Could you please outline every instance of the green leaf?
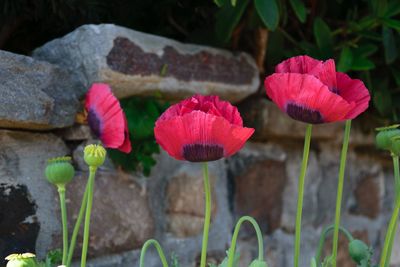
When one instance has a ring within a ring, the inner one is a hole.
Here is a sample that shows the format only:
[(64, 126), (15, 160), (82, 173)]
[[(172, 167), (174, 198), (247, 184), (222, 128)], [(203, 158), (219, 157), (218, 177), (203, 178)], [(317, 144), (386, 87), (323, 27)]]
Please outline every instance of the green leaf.
[(398, 53), (393, 33), (392, 29), (384, 26), (382, 28), (382, 36), (384, 49), (385, 59), (386, 64), (390, 64), (394, 62), (396, 59), (398, 55)]
[(341, 52), (337, 68), (338, 68), (338, 71), (342, 72), (346, 72), (351, 68), (353, 61), (353, 54), (350, 48), (349, 47), (345, 47)]
[(266, 27), (271, 30), (275, 30), (277, 28), (279, 21), (279, 10), (277, 5), (276, 0), (255, 0), (255, 6), (258, 14)]
[(400, 31), (400, 20), (390, 19), (387, 18), (383, 19), (383, 24), (388, 27), (391, 28), (396, 29), (394, 30)]
[(388, 9), (388, 5), (387, 0), (370, 0), (370, 1), (372, 8), (373, 12), (377, 17), (381, 17), (386, 13)]
[(350, 70), (359, 71), (363, 71), (373, 69), (375, 68), (375, 64), (370, 60), (366, 58), (362, 57), (356, 57), (358, 58), (353, 58), (353, 62)]
[(237, 0), (231, 0), (231, 4), (233, 7), (236, 6)]
[(306, 9), (304, 3), (300, 0), (290, 0), (290, 2), (291, 6), (301, 23), (304, 23), (306, 20)]
[(214, 0), (214, 3), (219, 7), (221, 7), (225, 5), (226, 1), (227, 0)]
[(363, 57), (367, 57), (373, 54), (378, 50), (378, 46), (374, 45), (375, 44), (367, 43), (369, 44), (361, 45), (353, 50), (353, 51), (356, 56)]
[(215, 31), (217, 40), (224, 44), (226, 44), (230, 40), (232, 33), (236, 26), (239, 22), (250, 0), (238, 0), (235, 7), (231, 6), (233, 5), (226, 4), (217, 12), (216, 16), (216, 20)]
[(393, 1), (389, 1), (387, 11), (385, 14), (385, 17), (388, 18), (392, 17), (398, 14), (400, 14), (400, 1), (394, 0), (395, 1), (391, 0)]
[(333, 43), (331, 31), (327, 24), (319, 17), (317, 17), (314, 22), (313, 31), (314, 29), (314, 34), (316, 41), (317, 44), (323, 57), (326, 58), (331, 57), (333, 53)]
[(375, 91), (375, 93), (373, 99), (374, 105), (380, 114), (384, 116), (391, 113), (392, 107), (392, 99), (390, 91), (387, 89), (385, 88), (378, 91)]

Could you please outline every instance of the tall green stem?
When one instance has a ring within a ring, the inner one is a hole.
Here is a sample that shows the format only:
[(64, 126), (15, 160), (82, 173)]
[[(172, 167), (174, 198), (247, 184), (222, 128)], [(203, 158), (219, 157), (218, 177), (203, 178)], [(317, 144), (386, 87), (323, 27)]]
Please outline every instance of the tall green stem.
[(76, 241), (79, 231), (85, 210), (86, 209), (88, 192), (89, 187), (87, 183), (85, 190), (84, 195), (83, 194), (81, 205), (76, 222), (73, 231), (71, 238), (68, 254), (66, 266), (69, 267), (71, 266), (71, 263), (75, 247)]
[(337, 195), (336, 202), (335, 221), (334, 225), (335, 225), (333, 237), (332, 258), (332, 267), (336, 267), (336, 262), (338, 246), (338, 241), (340, 221), (341, 207), (343, 190), (345, 169), (347, 156), (347, 155), (351, 126), (351, 120), (347, 120), (345, 124), (345, 130), (344, 137), (341, 154), (338, 182)]
[(393, 164), (394, 168), (395, 188), (395, 209), (393, 212), (391, 220), (386, 234), (384, 246), (381, 257), (381, 264), (380, 266), (384, 267), (389, 266), (392, 250), (393, 245), (398, 225), (398, 215), (399, 211), (397, 209), (397, 215), (395, 215), (398, 203), (400, 196), (400, 184), (399, 163), (399, 159), (398, 155), (392, 154)]
[(201, 258), (200, 267), (206, 267), (206, 263), (207, 249), (209, 230), (211, 218), (211, 191), (209, 178), (208, 165), (206, 161), (203, 165), (204, 186), (205, 198), (205, 216), (204, 225), (203, 236), (202, 245)]
[(81, 262), (81, 267), (85, 267), (86, 266), (86, 262), (88, 246), (89, 242), (90, 222), (91, 212), (93, 199), (94, 185), (94, 180), (97, 167), (90, 166), (89, 168), (90, 172), (88, 183), (88, 191), (87, 202), (85, 218), (84, 227), (84, 232), (82, 249)]
[(303, 158), (301, 168), (298, 184), (298, 193), (296, 221), (295, 232), (295, 246), (294, 263), (294, 267), (298, 267), (299, 265), (300, 250), (301, 232), (301, 225), (302, 215), (303, 201), (305, 178), (307, 167), (309, 155), (311, 135), (312, 131), (312, 125), (308, 124), (307, 126), (305, 138), (303, 154)]
[(144, 261), (146, 252), (150, 245), (154, 245), (157, 251), (161, 261), (163, 267), (168, 267), (168, 264), (163, 251), (158, 241), (153, 239), (150, 239), (145, 242), (142, 248), (140, 258), (140, 267), (144, 267)]
[(389, 266), (390, 260), (390, 255), (388, 258), (389, 252), (390, 240), (392, 236), (394, 237), (396, 229), (397, 222), (400, 209), (400, 197), (396, 197), (395, 209), (394, 209), (388, 228), (386, 235), (380, 263), (379, 267), (385, 267)]
[(67, 214), (65, 196), (65, 185), (58, 185), (58, 190), (60, 202), (61, 212), (62, 223), (63, 241), (63, 249), (62, 264), (65, 265), (67, 259), (68, 247), (68, 235), (67, 218)]
[(264, 248), (263, 245), (263, 239), (261, 231), (259, 226), (255, 220), (252, 217), (248, 216), (244, 216), (239, 219), (239, 220), (236, 225), (235, 228), (232, 238), (231, 246), (228, 253), (228, 267), (232, 267), (233, 265), (234, 258), (237, 240), (240, 228), (243, 222), (247, 221), (251, 223), (253, 226), (256, 232), (258, 243), (258, 259), (259, 261), (263, 261)]
[[(315, 257), (317, 265), (320, 266), (322, 251), (328, 234), (334, 230), (335, 225), (329, 225), (323, 230), (320, 237), (319, 244), (317, 250), (316, 256)], [(345, 235), (349, 242), (353, 240), (354, 239), (350, 232), (345, 229), (346, 228), (340, 227), (339, 228), (340, 232), (341, 232)]]
[[(399, 197), (400, 191), (400, 183), (399, 164), (399, 156), (392, 154), (393, 164), (394, 168), (395, 186), (395, 198)], [(387, 255), (386, 262), (388, 262), (389, 264), (390, 261), (392, 250), (393, 245), (396, 233), (396, 231), (398, 227), (398, 221), (397, 219), (394, 228), (395, 229), (390, 237), (389, 242), (388, 254)]]

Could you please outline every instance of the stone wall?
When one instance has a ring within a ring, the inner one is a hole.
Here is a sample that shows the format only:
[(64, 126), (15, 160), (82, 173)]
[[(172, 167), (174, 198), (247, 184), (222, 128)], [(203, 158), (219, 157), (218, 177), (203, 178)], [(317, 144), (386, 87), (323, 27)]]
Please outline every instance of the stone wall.
[[(265, 236), (265, 254), (270, 267), (290, 267), (292, 262), (298, 174), (301, 161), (305, 125), (291, 120), (266, 99), (256, 94), (260, 84), (257, 68), (250, 56), (201, 46), (185, 44), (111, 25), (87, 25), (34, 51), (32, 58), (0, 51), (0, 128), (8, 128), (0, 131), (0, 257), (15, 251), (34, 251), (42, 258), (48, 249), (60, 247), (61, 236), (57, 193), (42, 176), (47, 158), (69, 154), (73, 156), (77, 174), (67, 193), (70, 228), (76, 217), (88, 171), (82, 160), (83, 147), (94, 140), (87, 126), (74, 124), (74, 118), (79, 106), (79, 100), (93, 81), (110, 83), (116, 95), (122, 97), (158, 94), (173, 101), (181, 99), (194, 93), (217, 94), (223, 98), (238, 103), (246, 125), (257, 129), (254, 137), (239, 153), (230, 158), (211, 163), (210, 169), (213, 192), (212, 222), (209, 245), (209, 261), (221, 261), (229, 244), (234, 223), (241, 215), (251, 215), (258, 221)], [(96, 179), (88, 266), (102, 267), (137, 266), (141, 246), (149, 237), (158, 239), (168, 255), (176, 254), (184, 267), (196, 266), (200, 254), (204, 209), (201, 164), (175, 161), (162, 151), (149, 177), (143, 177), (140, 173), (130, 174), (117, 170), (109, 160), (100, 170)], [(367, 115), (353, 123), (345, 180), (342, 222), (355, 236), (364, 240), (379, 251), (382, 244), (393, 201), (393, 180), (390, 157), (374, 148), (373, 125)], [(305, 191), (301, 266), (309, 266), (309, 261), (314, 254), (322, 227), (333, 220), (343, 123), (314, 126)], [(252, 228), (243, 228), (237, 249), (241, 252), (241, 266), (246, 266), (258, 253)], [(346, 248), (342, 245), (339, 255), (341, 267), (354, 266), (347, 257)], [(146, 267), (161, 266), (154, 252), (150, 252), (146, 260)], [(393, 266), (400, 266), (400, 256), (394, 253), (392, 259)], [(400, 236), (397, 237), (395, 250), (400, 246)]]

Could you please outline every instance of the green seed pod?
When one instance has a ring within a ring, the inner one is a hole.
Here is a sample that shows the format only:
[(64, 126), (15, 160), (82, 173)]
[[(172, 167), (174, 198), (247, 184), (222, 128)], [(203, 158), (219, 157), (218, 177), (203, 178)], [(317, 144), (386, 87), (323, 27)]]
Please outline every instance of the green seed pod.
[(368, 246), (362, 241), (357, 239), (353, 239), (349, 244), (349, 254), (355, 263), (356, 262), (359, 266), (363, 260), (368, 260), (370, 253)]
[(391, 143), (392, 143), (391, 139), (396, 136), (400, 136), (400, 129), (396, 128), (400, 125), (394, 125), (392, 126), (379, 128), (375, 129), (380, 132), (376, 135), (376, 146), (381, 149), (386, 150), (392, 150), (391, 147)]
[(254, 261), (253, 260), (249, 266), (250, 267), (268, 267), (267, 263), (265, 261), (255, 260)]
[(30, 253), (24, 253), (22, 254), (12, 254), (6, 257), (5, 259), (8, 260), (6, 267), (36, 267), (38, 266), (36, 261), (35, 258), (36, 257), (34, 254)]
[(72, 180), (74, 176), (75, 172), (74, 168), (71, 163), (71, 158), (69, 157), (56, 157), (58, 158), (49, 159), (48, 162), (47, 166), (45, 170), (45, 175), (48, 181), (53, 184), (59, 186), (64, 186)]
[(396, 136), (392, 138), (391, 139), (391, 149), (392, 153), (396, 155), (397, 156), (399, 156), (400, 154), (400, 136)]
[(87, 145), (84, 149), (84, 159), (87, 165), (91, 167), (96, 167), (96, 168), (100, 166), (104, 163), (106, 156), (106, 151), (103, 146), (99, 145), (91, 144), (92, 145)]

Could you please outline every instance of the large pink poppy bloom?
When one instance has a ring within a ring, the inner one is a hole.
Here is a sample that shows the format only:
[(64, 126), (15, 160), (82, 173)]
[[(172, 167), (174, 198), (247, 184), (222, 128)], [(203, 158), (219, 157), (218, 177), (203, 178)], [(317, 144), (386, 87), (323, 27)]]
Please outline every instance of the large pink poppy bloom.
[(201, 162), (217, 160), (221, 158), (231, 156), (244, 146), (246, 141), (253, 133), (255, 129), (243, 127), (242, 119), (236, 107), (232, 106), (229, 102), (221, 101), (218, 96), (209, 96), (195, 95), (168, 108), (158, 119), (155, 124), (154, 132), (157, 143), (173, 157), (179, 160), (185, 160), (193, 162)]
[(297, 56), (284, 61), (276, 66), (275, 73), (269, 76), (265, 80), (265, 86), (267, 94), (278, 106), (280, 109), (294, 119), (304, 122), (314, 124), (353, 119), (366, 110), (370, 100), (370, 94), (362, 81), (357, 79), (352, 79), (347, 75), (340, 72), (336, 72), (334, 60), (330, 59), (324, 62), (307, 56)]
[(111, 89), (107, 84), (99, 83), (94, 83), (86, 94), (85, 105), (85, 109), (87, 113), (87, 120), (90, 127), (93, 132), (102, 142), (105, 147), (117, 149), (125, 153), (129, 153), (131, 150), (131, 143), (130, 143), (128, 126), (126, 117), (117, 98), (112, 93)]

